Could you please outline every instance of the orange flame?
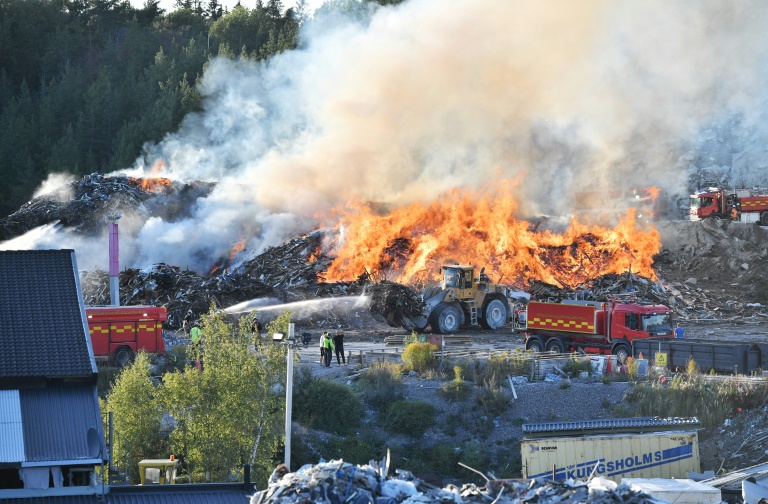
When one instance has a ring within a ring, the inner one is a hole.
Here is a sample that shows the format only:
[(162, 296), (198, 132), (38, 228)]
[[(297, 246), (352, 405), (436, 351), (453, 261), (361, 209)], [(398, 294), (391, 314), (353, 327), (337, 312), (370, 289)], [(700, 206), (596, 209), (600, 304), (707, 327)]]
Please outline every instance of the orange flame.
[(245, 237), (241, 236), (238, 240), (233, 246), (230, 252), (230, 263), (234, 261), (235, 257), (241, 252), (243, 252), (246, 248), (247, 241)]
[(145, 178), (141, 178), (129, 177), (128, 180), (135, 185), (145, 191), (150, 192), (161, 192), (171, 186), (171, 179), (161, 177)]
[(502, 194), (504, 184), (499, 184), (497, 189), (485, 194), (463, 190), (453, 190), (430, 205), (415, 204), (384, 215), (376, 213), (371, 205), (356, 201), (346, 210), (336, 210), (340, 218), (338, 241), (334, 245), (336, 257), (325, 274), (326, 281), (352, 280), (367, 271), (372, 274), (402, 283), (418, 284), (440, 279), (440, 265), (455, 263), (483, 266), (496, 282), (503, 276), (505, 283), (523, 283), (533, 279), (566, 286), (575, 286), (604, 274), (630, 271), (655, 279), (651, 258), (660, 250), (660, 238), (655, 228), (637, 229), (634, 210), (629, 210), (621, 222), (613, 229), (599, 226), (586, 226), (573, 219), (563, 235), (548, 231), (538, 232), (532, 229), (529, 223), (515, 218), (517, 204), (508, 194)]

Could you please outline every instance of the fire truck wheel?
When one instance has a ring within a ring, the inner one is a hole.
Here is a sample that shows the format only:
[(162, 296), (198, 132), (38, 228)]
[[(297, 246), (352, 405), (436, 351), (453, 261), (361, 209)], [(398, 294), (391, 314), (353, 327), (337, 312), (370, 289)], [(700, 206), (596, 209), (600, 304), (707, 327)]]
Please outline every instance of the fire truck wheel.
[(763, 212), (760, 217), (760, 224), (763, 226), (768, 226), (768, 212)]
[(504, 303), (498, 299), (491, 299), (486, 305), (482, 321), (483, 326), (489, 329), (495, 330), (501, 328), (505, 323), (508, 317), (507, 309)]
[(539, 353), (543, 351), (544, 347), (542, 341), (537, 337), (532, 337), (527, 340), (526, 345), (526, 349), (534, 352), (535, 353)]
[(441, 304), (436, 307), (435, 317), (432, 326), (434, 332), (442, 334), (450, 334), (456, 332), (460, 325), (461, 319), (461, 315), (457, 307), (447, 304)]
[(547, 342), (546, 346), (546, 350), (554, 353), (559, 354), (564, 353), (564, 344), (560, 339), (556, 338), (552, 338)]
[(624, 344), (619, 344), (614, 347), (612, 353), (617, 357), (617, 361), (621, 364), (625, 364), (630, 355), (630, 351), (628, 346)]
[(127, 366), (133, 359), (133, 353), (131, 349), (127, 347), (119, 347), (115, 352), (113, 356), (113, 363), (118, 367), (122, 368)]

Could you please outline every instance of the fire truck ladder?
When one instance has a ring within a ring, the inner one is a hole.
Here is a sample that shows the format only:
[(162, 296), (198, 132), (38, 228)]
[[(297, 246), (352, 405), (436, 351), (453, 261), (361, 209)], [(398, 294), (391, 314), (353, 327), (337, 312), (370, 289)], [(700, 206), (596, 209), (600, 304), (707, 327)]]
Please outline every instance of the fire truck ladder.
[(477, 317), (477, 305), (475, 299), (471, 299), (463, 302), (467, 305), (466, 306), (470, 317), (470, 325), (474, 326), (478, 324)]

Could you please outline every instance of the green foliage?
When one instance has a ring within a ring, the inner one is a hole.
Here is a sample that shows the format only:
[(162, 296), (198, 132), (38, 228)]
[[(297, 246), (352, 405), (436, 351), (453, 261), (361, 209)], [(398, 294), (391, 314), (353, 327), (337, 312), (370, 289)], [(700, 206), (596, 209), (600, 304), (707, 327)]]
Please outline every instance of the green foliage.
[(410, 345), (419, 342), (419, 337), (418, 333), (414, 330), (415, 331), (412, 331), (410, 335), (405, 336), (403, 340), (403, 347), (405, 348)]
[(693, 358), (693, 356), (691, 356), (688, 361), (686, 367), (686, 373), (690, 376), (695, 376), (701, 373), (700, 372), (698, 365)]
[(315, 377), (309, 369), (302, 369), (294, 381), (293, 404), (293, 418), (306, 427), (342, 435), (350, 434), (360, 423), (364, 415), (364, 409), (361, 398), (344, 384), (329, 380)]
[(440, 391), (441, 395), (447, 399), (453, 401), (461, 401), (465, 400), (470, 396), (472, 391), (470, 386), (462, 379), (463, 371), (461, 367), (457, 365), (454, 368), (455, 378), (450, 382), (441, 386)]
[(478, 394), (476, 399), (478, 407), (488, 415), (492, 417), (498, 416), (505, 412), (509, 407), (510, 403), (510, 397), (500, 384), (494, 379), (490, 379), (485, 382), (483, 387)]
[[(284, 334), (287, 337), (289, 333), (290, 316), (291, 314), (290, 310), (286, 310), (272, 321), (266, 324), (265, 328), (265, 332), (269, 337), (270, 341), (272, 335), (276, 333)], [(250, 320), (246, 319), (246, 323), (250, 324)]]
[(562, 367), (563, 371), (573, 377), (579, 377), (580, 372), (584, 371), (590, 373), (592, 372), (592, 368), (591, 363), (588, 356), (582, 357), (575, 355), (569, 358), (565, 365)]
[(0, 3), (0, 177), (6, 182), (0, 190), (0, 216), (8, 215), (30, 199), (35, 188), (52, 173), (68, 172), (79, 176), (95, 172), (106, 173), (129, 165), (142, 154), (142, 146), (147, 142), (157, 141), (178, 128), (185, 114), (202, 110), (202, 98), (196, 86), (208, 59), (217, 54), (243, 54), (249, 58), (265, 59), (297, 46), (299, 21), (273, 2), (255, 9), (237, 8), (225, 15), (217, 0), (212, 0), (205, 9), (200, 3), (162, 14), (157, 2), (148, 0), (143, 8), (134, 8), (129, 2), (13, 0)]
[(176, 420), (169, 439), (175, 454), (179, 454), (192, 480), (229, 481), (229, 475), (247, 461), (252, 464), (255, 480), (265, 482), (274, 467), (274, 461), (283, 442), (284, 408), (284, 394), (275, 392), (276, 386), (285, 386), (286, 348), (278, 345), (267, 345), (258, 353), (249, 352), (252, 336), (249, 325), (242, 323), (236, 327), (226, 322), (222, 314), (213, 309), (201, 319), (202, 343), (205, 350), (202, 371), (190, 366), (185, 367), (183, 371), (164, 374), (160, 395), (162, 407)]
[(432, 405), (423, 401), (412, 401), (402, 400), (391, 403), (387, 408), (384, 417), (384, 425), (387, 430), (394, 433), (408, 435), (414, 437), (419, 437), (425, 433), (434, 423), (435, 417), (435, 411)]
[(516, 349), (512, 352), (505, 352), (491, 355), (487, 360), (476, 359), (468, 360), (464, 360), (459, 363), (462, 368), (463, 374), (470, 380), (477, 384), (482, 384), (489, 381), (499, 382), (506, 379), (507, 375), (514, 376), (527, 375), (530, 371), (530, 358), (532, 353), (527, 350)]
[(649, 384), (640, 383), (631, 389), (627, 396), (627, 401), (633, 405), (638, 416), (696, 416), (707, 430), (721, 425), (725, 419), (733, 415), (737, 408), (747, 409), (756, 407), (762, 404), (768, 396), (768, 386), (764, 383), (750, 382), (734, 377), (720, 381), (711, 381), (701, 375), (678, 374), (674, 377), (667, 387), (657, 382)]
[(434, 352), (438, 349), (436, 346), (429, 343), (412, 343), (405, 347), (402, 356), (403, 365), (405, 369), (413, 370), (420, 373), (424, 372), (434, 366), (435, 362)]
[(133, 481), (139, 481), (138, 464), (141, 459), (158, 457), (160, 424), (162, 417), (162, 411), (158, 404), (157, 391), (150, 377), (150, 364), (148, 355), (140, 351), (131, 366), (125, 368), (118, 376), (106, 399), (107, 412), (114, 413), (114, 427), (116, 434), (114, 444), (113, 458), (120, 469), (127, 472)]
[(385, 362), (374, 362), (361, 375), (358, 383), (363, 397), (369, 405), (380, 410), (390, 403), (402, 399), (403, 395), (403, 388), (400, 367), (396, 364), (384, 361)]
[(638, 365), (637, 360), (632, 357), (628, 357), (626, 363), (626, 371), (628, 376), (632, 379), (636, 379), (638, 375)]
[(323, 445), (321, 452), (323, 457), (329, 459), (342, 459), (347, 462), (355, 464), (366, 464), (372, 459), (379, 460), (386, 451), (387, 446), (384, 440), (373, 437), (367, 437), (361, 438), (356, 436), (338, 437), (335, 436), (328, 439)]
[(98, 397), (105, 398), (112, 387), (121, 369), (116, 367), (107, 365), (99, 365), (98, 369), (97, 386)]

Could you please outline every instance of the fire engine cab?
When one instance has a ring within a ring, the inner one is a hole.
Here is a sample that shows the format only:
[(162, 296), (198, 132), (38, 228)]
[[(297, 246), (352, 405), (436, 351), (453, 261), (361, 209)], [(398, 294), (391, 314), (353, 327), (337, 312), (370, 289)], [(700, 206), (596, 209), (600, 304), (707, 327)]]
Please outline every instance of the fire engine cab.
[(122, 367), (129, 364), (139, 350), (154, 354), (164, 354), (165, 350), (163, 339), (162, 322), (167, 320), (167, 312), (165, 307), (144, 306), (108, 306), (106, 307), (86, 307), (85, 311), (95, 357), (109, 358), (113, 364)]

